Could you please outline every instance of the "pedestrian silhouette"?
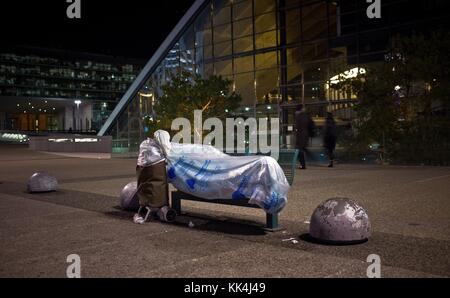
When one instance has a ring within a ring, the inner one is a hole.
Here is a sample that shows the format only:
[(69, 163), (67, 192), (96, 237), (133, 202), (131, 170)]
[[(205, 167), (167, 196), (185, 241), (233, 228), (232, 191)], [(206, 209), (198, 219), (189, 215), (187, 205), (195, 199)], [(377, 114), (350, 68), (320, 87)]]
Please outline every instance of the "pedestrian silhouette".
[(305, 156), (310, 154), (307, 148), (309, 145), (309, 139), (314, 136), (315, 129), (315, 125), (309, 114), (303, 109), (303, 105), (298, 105), (295, 114), (295, 127), (296, 143), (296, 147), (299, 151), (299, 160), (300, 164), (299, 169), (306, 169), (306, 161)]
[(337, 130), (334, 118), (333, 117), (332, 113), (327, 113), (327, 115), (323, 133), (323, 145), (325, 149), (327, 156), (329, 159), (329, 163), (328, 167), (333, 167), (334, 165), (334, 160), (335, 150), (337, 138)]

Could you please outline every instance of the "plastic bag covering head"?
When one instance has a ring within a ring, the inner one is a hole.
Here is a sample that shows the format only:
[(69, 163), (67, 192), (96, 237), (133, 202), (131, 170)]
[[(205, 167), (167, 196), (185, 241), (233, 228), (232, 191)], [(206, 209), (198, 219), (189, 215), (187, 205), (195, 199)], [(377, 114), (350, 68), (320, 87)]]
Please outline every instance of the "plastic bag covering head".
[(250, 203), (256, 204), (269, 213), (279, 213), (287, 203), (287, 195), (290, 187), (283, 171), (276, 160), (271, 157), (263, 156), (248, 156), (238, 157), (230, 156), (211, 146), (194, 144), (185, 144), (171, 143), (170, 149), (167, 153), (168, 180), (179, 190), (205, 199), (227, 199), (234, 200), (249, 199)]
[(140, 144), (139, 153), (137, 164), (138, 166), (145, 167), (153, 165), (162, 161), (165, 160), (165, 156), (161, 147), (156, 141), (150, 138), (148, 138)]
[(163, 150), (165, 155), (171, 150), (170, 135), (167, 131), (161, 130), (157, 130), (154, 134), (154, 138), (159, 144)]

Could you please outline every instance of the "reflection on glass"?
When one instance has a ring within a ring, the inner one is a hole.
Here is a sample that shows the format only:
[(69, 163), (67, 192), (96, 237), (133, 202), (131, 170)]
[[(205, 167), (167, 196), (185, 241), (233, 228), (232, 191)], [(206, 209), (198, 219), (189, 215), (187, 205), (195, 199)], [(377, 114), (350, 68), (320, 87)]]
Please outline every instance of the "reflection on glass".
[(255, 10), (255, 15), (258, 15), (266, 13), (272, 11), (274, 11), (276, 7), (276, 0), (256, 0), (255, 2), (254, 0)]
[(217, 75), (226, 76), (232, 74), (233, 70), (232, 67), (232, 61), (230, 60), (225, 60), (223, 61), (219, 61), (215, 63), (215, 74)]
[(242, 20), (234, 22), (233, 27), (233, 38), (237, 38), (250, 35), (253, 34), (253, 24), (252, 19), (246, 19)]
[(195, 43), (197, 47), (201, 46), (208, 45), (212, 44), (212, 30), (210, 29), (204, 29), (204, 30), (197, 32), (196, 31), (195, 38), (196, 36)]
[[(287, 0), (211, 0), (193, 22), (193, 26), (188, 27), (177, 42), (178, 46), (172, 49), (150, 77), (149, 86), (158, 98), (162, 97), (161, 84), (169, 80), (171, 74), (176, 74), (182, 70), (200, 73), (204, 78), (216, 74), (233, 80), (233, 89), (243, 97), (242, 106), (251, 109), (242, 113), (275, 113), (285, 105), (281, 101), (286, 100), (288, 105), (303, 103), (307, 105), (315, 115), (323, 115), (326, 110), (332, 111), (343, 117), (351, 117), (351, 106), (356, 100), (355, 94), (330, 88), (329, 79), (342, 72), (353, 68), (364, 59), (371, 60), (382, 52), (387, 36), (382, 29), (372, 37), (364, 32), (356, 33), (356, 16), (353, 12), (355, 1)], [(137, 123), (127, 126), (128, 116), (124, 112), (117, 124), (122, 138), (133, 132), (128, 129), (138, 129)], [(143, 108), (135, 107), (134, 98), (127, 109), (131, 114)], [(285, 124), (292, 123), (295, 108), (289, 108), (289, 118)], [(277, 108), (267, 108), (271, 103)], [(339, 10), (335, 2), (340, 2)]]
[(269, 31), (271, 32), (266, 32), (261, 34), (257, 34), (255, 37), (255, 47), (258, 49), (273, 47), (277, 46), (276, 45), (277, 39), (277, 32), (275, 31)]
[(233, 4), (233, 19), (236, 20), (252, 17), (252, 0), (245, 0), (245, 1)]
[(277, 67), (277, 52), (273, 51), (269, 52), (255, 55), (256, 64), (255, 65), (255, 69), (260, 70), (258, 69), (275, 68)]
[(242, 98), (242, 103), (241, 101), (242, 106), (253, 106), (255, 102), (255, 93), (254, 78), (254, 74), (255, 73), (251, 72), (249, 73), (239, 74), (235, 75), (235, 85), (236, 91), (240, 94)]
[(231, 40), (231, 33), (232, 35), (231, 29), (231, 25), (229, 24), (225, 24), (227, 25), (223, 25), (215, 27), (214, 27), (213, 31), (214, 39), (214, 43), (218, 43)]
[(223, 6), (219, 5), (214, 7), (214, 13), (213, 20), (214, 26), (220, 25), (222, 24), (229, 23), (231, 20), (231, 7), (229, 6)]
[(300, 9), (293, 9), (286, 11), (286, 25), (285, 23), (286, 31), (286, 40), (287, 44), (295, 43), (300, 42), (301, 38), (301, 26)]
[(254, 67), (253, 62), (253, 55), (249, 56), (246, 56), (237, 58), (236, 57), (234, 61), (235, 67), (235, 72), (238, 73), (253, 71)]
[(270, 94), (277, 92), (278, 84), (278, 72), (276, 68), (274, 69), (270, 69), (260, 70), (255, 73), (256, 83), (256, 95), (258, 103), (263, 103), (269, 100)]
[(241, 38), (234, 40), (234, 52), (237, 53), (245, 52), (254, 50), (253, 49), (253, 37), (251, 36), (246, 36), (248, 37)]
[(258, 33), (264, 32), (277, 29), (276, 28), (276, 17), (274, 12), (266, 14), (255, 17), (255, 32)]
[(216, 44), (215, 43), (214, 49), (214, 53), (215, 57), (220, 57), (227, 56), (232, 54), (232, 44), (229, 42), (224, 42)]

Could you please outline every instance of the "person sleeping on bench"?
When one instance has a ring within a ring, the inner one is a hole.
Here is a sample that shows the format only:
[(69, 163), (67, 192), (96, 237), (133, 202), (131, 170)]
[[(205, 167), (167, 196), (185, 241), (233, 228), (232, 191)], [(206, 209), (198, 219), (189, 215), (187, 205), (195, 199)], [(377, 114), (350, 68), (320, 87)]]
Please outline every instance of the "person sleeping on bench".
[(257, 205), (263, 209), (266, 213), (277, 214), (284, 208), (287, 202), (287, 196), (290, 186), (282, 169), (275, 158), (259, 155), (250, 156), (229, 156), (213, 146), (202, 144), (183, 144), (170, 141), (170, 136), (167, 131), (159, 130), (154, 133), (154, 140), (161, 148), (167, 163), (167, 179), (178, 191), (197, 197), (210, 200), (219, 199), (234, 201), (249, 200), (249, 203)]

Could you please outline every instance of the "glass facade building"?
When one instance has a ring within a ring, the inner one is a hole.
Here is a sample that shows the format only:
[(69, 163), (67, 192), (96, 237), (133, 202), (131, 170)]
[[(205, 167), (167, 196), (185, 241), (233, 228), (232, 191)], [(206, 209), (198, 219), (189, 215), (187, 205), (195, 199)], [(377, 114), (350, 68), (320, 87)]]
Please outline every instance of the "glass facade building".
[(111, 134), (117, 142), (134, 152), (144, 136), (143, 118), (152, 114), (152, 102), (162, 99), (161, 86), (167, 82), (173, 74), (188, 71), (207, 77), (211, 75), (220, 75), (233, 81), (233, 89), (242, 96), (242, 105), (238, 114), (244, 117), (280, 117), (281, 146), (292, 146), (291, 136), (296, 104), (303, 104), (319, 125), (328, 110), (342, 122), (350, 121), (354, 116), (353, 106), (358, 99), (355, 95), (330, 88), (340, 74), (354, 75), (365, 70), (363, 66), (383, 60), (391, 38), (399, 34), (409, 34), (415, 31), (423, 31), (448, 22), (448, 11), (444, 9), (446, 1), (425, 1), (387, 0), (381, 1), (382, 18), (378, 19), (369, 19), (366, 12), (370, 3), (360, 0), (325, 1), (297, 0), (200, 0), (195, 3), (147, 65), (123, 98), (99, 134)]
[[(140, 60), (120, 59), (108, 56), (47, 49), (15, 46), (3, 48), (0, 52), (0, 102), (5, 111), (0, 108), (0, 112), (6, 113), (2, 120), (3, 129), (22, 130), (69, 130), (67, 129), (99, 130), (130, 85), (136, 78), (143, 64)], [(78, 100), (85, 104), (89, 103), (90, 109), (87, 125), (84, 118), (82, 124), (67, 124), (71, 121), (64, 121), (57, 113), (64, 114), (64, 106), (75, 107), (74, 100)], [(43, 104), (51, 102), (47, 105)]]

